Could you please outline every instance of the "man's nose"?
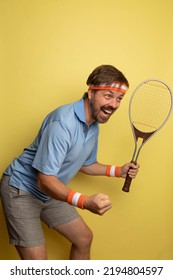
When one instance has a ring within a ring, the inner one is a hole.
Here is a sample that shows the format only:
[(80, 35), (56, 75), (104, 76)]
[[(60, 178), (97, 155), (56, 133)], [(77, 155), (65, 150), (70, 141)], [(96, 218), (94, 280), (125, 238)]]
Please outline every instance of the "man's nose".
[(118, 103), (116, 99), (117, 98), (112, 98), (109, 104), (112, 108), (116, 109), (118, 107)]

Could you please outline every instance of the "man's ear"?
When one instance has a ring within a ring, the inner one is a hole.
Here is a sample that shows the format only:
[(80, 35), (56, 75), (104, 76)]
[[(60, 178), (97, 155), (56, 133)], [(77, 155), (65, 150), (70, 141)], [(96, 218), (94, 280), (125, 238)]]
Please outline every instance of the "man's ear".
[(93, 94), (92, 90), (88, 90), (88, 99), (91, 100), (91, 99), (93, 95)]

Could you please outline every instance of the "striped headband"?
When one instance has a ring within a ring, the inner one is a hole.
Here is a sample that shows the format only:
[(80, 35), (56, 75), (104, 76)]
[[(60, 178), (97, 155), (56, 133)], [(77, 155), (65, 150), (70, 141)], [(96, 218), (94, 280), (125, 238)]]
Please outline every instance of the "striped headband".
[(123, 83), (114, 82), (116, 83), (112, 83), (111, 85), (102, 84), (98, 86), (91, 85), (89, 86), (89, 90), (113, 90), (121, 92), (125, 94), (128, 89), (129, 88), (125, 85), (127, 84), (121, 84)]

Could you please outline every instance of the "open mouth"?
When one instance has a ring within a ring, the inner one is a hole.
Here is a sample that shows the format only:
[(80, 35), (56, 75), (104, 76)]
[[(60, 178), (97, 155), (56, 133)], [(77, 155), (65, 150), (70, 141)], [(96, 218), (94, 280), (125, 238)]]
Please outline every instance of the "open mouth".
[(104, 114), (108, 115), (112, 114), (112, 110), (109, 110), (103, 109), (101, 110), (105, 113)]
[(109, 116), (115, 111), (110, 108), (106, 108), (102, 107), (101, 109), (102, 113), (106, 116)]

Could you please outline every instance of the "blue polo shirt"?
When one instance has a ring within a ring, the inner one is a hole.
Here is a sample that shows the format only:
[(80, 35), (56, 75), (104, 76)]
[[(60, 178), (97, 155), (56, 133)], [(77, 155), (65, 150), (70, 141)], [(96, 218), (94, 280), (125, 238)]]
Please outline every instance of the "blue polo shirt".
[(52, 175), (57, 177), (62, 182), (66, 184), (73, 178), (82, 166), (91, 164), (97, 161), (97, 157), (98, 135), (99, 131), (97, 122), (95, 122), (89, 127), (86, 122), (84, 108), (84, 101), (82, 99), (77, 102), (62, 106), (56, 109), (47, 116), (43, 122), (37, 136), (31, 145), (25, 149), (22, 154), (11, 163), (9, 167), (5, 170), (5, 174), (10, 176), (10, 185), (31, 193), (42, 201), (46, 201), (50, 198), (41, 192), (38, 187), (37, 180), (37, 173), (39, 171), (47, 175)]

